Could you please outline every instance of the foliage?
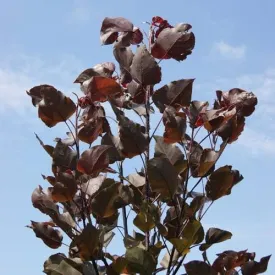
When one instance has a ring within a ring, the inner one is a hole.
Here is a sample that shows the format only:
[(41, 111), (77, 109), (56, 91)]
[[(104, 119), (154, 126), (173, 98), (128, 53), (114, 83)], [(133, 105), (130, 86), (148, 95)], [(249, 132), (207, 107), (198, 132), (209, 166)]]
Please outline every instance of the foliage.
[[(231, 194), (233, 187), (243, 179), (241, 173), (230, 165), (218, 166), (217, 162), (228, 145), (236, 141), (244, 129), (246, 119), (254, 112), (258, 100), (253, 93), (237, 88), (226, 91), (217, 91), (212, 108), (208, 102), (192, 100), (192, 94), (194, 79), (179, 79), (161, 86), (162, 74), (160, 62), (168, 59), (183, 61), (191, 54), (195, 46), (195, 38), (191, 25), (181, 23), (174, 26), (156, 15), (149, 24), (148, 46), (140, 29), (124, 18), (104, 18), (100, 32), (100, 40), (103, 45), (113, 44), (113, 54), (119, 66), (119, 75), (113, 62), (105, 62), (83, 71), (74, 82), (79, 84), (84, 96), (77, 99), (76, 103), (52, 86), (48, 85), (35, 86), (27, 92), (34, 106), (38, 107), (38, 117), (50, 128), (64, 122), (69, 130), (67, 137), (55, 139), (55, 145), (46, 145), (36, 136), (42, 146), (52, 159), (52, 176), (42, 176), (51, 186), (45, 190), (39, 185), (32, 194), (32, 205), (52, 219), (46, 222), (31, 222), (30, 228), (49, 248), (58, 249), (63, 243), (62, 231), (70, 241), (68, 256), (58, 253), (51, 256), (44, 264), (44, 272), (49, 275), (82, 274), (154, 274), (161, 272), (176, 274), (183, 267), (187, 275), (204, 274), (237, 274), (237, 267), (246, 275), (265, 273), (270, 256), (262, 258), (258, 263), (255, 259), (255, 254), (244, 251), (225, 251), (219, 254), (211, 265), (205, 252), (212, 246), (232, 238), (232, 232), (217, 228), (209, 228), (206, 232), (201, 221), (213, 202)], [(124, 255), (115, 255), (106, 249), (115, 236), (115, 228), (124, 228), (123, 240), (118, 239), (125, 248)], [(125, 162), (141, 159), (143, 167), (135, 173), (125, 174)], [(203, 261), (184, 262), (186, 255), (197, 247), (202, 253)], [(106, 107), (112, 109), (118, 129), (116, 133), (105, 111)], [(127, 227), (133, 223), (136, 231), (130, 235)], [(153, 125), (153, 119), (159, 116), (159, 124)], [(141, 124), (133, 120), (139, 115)], [(163, 135), (155, 134), (162, 127)], [(127, 210), (131, 211), (131, 216), (127, 215)], [(159, 256), (164, 252), (164, 258)]]

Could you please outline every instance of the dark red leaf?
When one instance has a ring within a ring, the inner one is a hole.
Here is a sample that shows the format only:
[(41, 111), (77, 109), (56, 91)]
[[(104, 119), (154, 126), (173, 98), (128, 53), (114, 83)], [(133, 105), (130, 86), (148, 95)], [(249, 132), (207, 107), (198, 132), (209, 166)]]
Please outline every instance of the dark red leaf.
[(100, 39), (102, 44), (105, 45), (112, 44), (117, 39), (118, 33), (119, 32), (129, 32), (133, 31), (133, 24), (128, 20), (124, 18), (120, 17), (112, 18), (107, 17), (103, 20), (100, 32)]
[(194, 79), (180, 79), (182, 80), (174, 81), (172, 82), (167, 85), (164, 86), (159, 89), (153, 94), (152, 98), (156, 106), (159, 108), (160, 112), (164, 112), (166, 106), (173, 106), (177, 111), (180, 107), (189, 106), (190, 102), (191, 102), (192, 92), (193, 85)]
[(101, 172), (105, 171), (109, 164), (108, 150), (112, 147), (108, 145), (97, 145), (83, 152), (77, 164), (77, 170), (81, 172), (88, 175), (95, 177)]
[(160, 82), (161, 80), (161, 69), (158, 65), (154, 58), (152, 56), (148, 51), (145, 45), (143, 45), (138, 47), (135, 55), (132, 62), (131, 69), (131, 74), (134, 80), (140, 84), (145, 85), (154, 85)]

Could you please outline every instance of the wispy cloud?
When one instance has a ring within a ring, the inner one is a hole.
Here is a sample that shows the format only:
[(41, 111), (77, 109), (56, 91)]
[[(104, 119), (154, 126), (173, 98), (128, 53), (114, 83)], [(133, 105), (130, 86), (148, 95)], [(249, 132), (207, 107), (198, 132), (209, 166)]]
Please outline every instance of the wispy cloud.
[(73, 86), (72, 82), (81, 70), (81, 63), (73, 56), (67, 56), (56, 62), (52, 63), (44, 61), (38, 57), (34, 57), (18, 54), (11, 57), (1, 60), (0, 71), (0, 97), (1, 103), (0, 108), (0, 112), (10, 109), (18, 113), (23, 114), (28, 109), (30, 100), (26, 94), (26, 91), (36, 85), (45, 84), (50, 84), (61, 90), (67, 94), (73, 90), (78, 90), (78, 86)]
[(223, 41), (219, 41), (221, 42), (215, 42), (214, 45), (214, 50), (217, 51), (222, 56), (229, 59), (241, 59), (245, 57), (246, 51), (246, 46), (244, 45), (234, 46), (227, 43)]

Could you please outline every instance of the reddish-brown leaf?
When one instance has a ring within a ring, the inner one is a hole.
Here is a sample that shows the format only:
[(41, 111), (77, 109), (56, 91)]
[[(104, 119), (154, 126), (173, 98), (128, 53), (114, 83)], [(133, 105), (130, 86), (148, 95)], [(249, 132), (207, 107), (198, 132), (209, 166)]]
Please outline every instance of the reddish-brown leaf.
[(68, 173), (60, 173), (56, 178), (56, 182), (54, 186), (48, 188), (50, 193), (53, 200), (53, 201), (60, 202), (68, 202), (73, 200), (75, 195), (77, 191), (77, 184), (75, 180), (74, 176)]
[(113, 96), (122, 95), (123, 93), (122, 89), (119, 83), (118, 83), (113, 79), (105, 77), (99, 76), (94, 76), (88, 86), (87, 91), (91, 100), (97, 102), (95, 101), (103, 102), (107, 101), (109, 96)]
[(236, 107), (238, 114), (245, 117), (249, 116), (253, 113), (258, 102), (257, 97), (251, 92), (247, 92), (244, 90), (237, 88), (233, 88), (235, 89), (232, 89), (227, 92), (217, 91), (217, 96), (218, 100), (216, 105), (218, 104), (219, 106), (226, 107)]
[(26, 93), (32, 98), (32, 102), (34, 106), (38, 106), (38, 117), (49, 127), (54, 127), (57, 123), (65, 121), (73, 115), (76, 109), (75, 103), (68, 97), (67, 97), (61, 92), (52, 86), (48, 85), (39, 85), (41, 86), (36, 86), (31, 89)]
[(47, 246), (53, 249), (55, 249), (59, 248), (62, 244), (63, 237), (60, 231), (53, 228), (49, 223), (45, 222), (37, 222), (31, 221), (31, 225), (30, 228), (32, 228), (37, 237), (41, 239)]
[(133, 78), (136, 82), (145, 86), (146, 85), (154, 85), (160, 82), (161, 80), (161, 69), (153, 57), (148, 51), (145, 45), (143, 45), (138, 47), (135, 56), (134, 56), (130, 70)]
[(115, 70), (115, 64), (111, 62), (106, 62), (98, 64), (97, 64), (92, 68), (87, 69), (82, 72), (76, 79), (74, 82), (74, 83), (78, 83), (82, 84), (85, 81), (89, 79), (94, 76), (100, 76), (107, 77), (111, 77), (113, 73)]
[(181, 79), (183, 80), (174, 81), (164, 86), (159, 89), (153, 94), (152, 98), (156, 106), (159, 108), (160, 112), (164, 112), (166, 106), (171, 106), (175, 108), (178, 111), (180, 107), (189, 106), (189, 105), (191, 101), (192, 91), (194, 79)]
[(107, 17), (103, 20), (100, 32), (100, 39), (102, 44), (105, 45), (111, 44), (115, 42), (118, 36), (118, 32), (132, 32), (134, 27), (132, 23), (128, 20), (124, 18), (120, 17), (112, 18)]
[(229, 120), (219, 128), (217, 130), (217, 135), (221, 137), (223, 141), (225, 141), (229, 144), (230, 144), (237, 140), (243, 131), (244, 130), (245, 122), (245, 117), (238, 115), (236, 115)]
[(169, 143), (174, 143), (183, 141), (185, 136), (186, 128), (186, 117), (185, 113), (181, 112), (177, 112), (174, 108), (170, 106), (171, 107), (166, 107), (166, 108), (163, 114), (163, 122), (165, 126), (165, 129), (163, 137), (164, 137), (164, 142)]
[(189, 26), (184, 28), (178, 25), (178, 28), (166, 28), (161, 31), (152, 47), (151, 52), (152, 50), (152, 54), (155, 58), (162, 59), (167, 59), (172, 58), (178, 61), (184, 60), (187, 56), (191, 54), (194, 48), (195, 44), (195, 36), (193, 32), (188, 33), (187, 31), (191, 28), (191, 25), (188, 25)]
[(101, 172), (105, 171), (109, 164), (108, 150), (112, 147), (108, 145), (97, 145), (83, 152), (77, 164), (77, 170), (81, 172), (92, 176), (95, 177)]

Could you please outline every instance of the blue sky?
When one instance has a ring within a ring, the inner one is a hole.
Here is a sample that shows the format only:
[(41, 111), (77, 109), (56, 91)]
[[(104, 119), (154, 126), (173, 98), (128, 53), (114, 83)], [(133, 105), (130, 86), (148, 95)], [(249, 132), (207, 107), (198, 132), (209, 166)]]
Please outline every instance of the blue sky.
[[(231, 240), (211, 248), (208, 254), (211, 256), (226, 249), (239, 250), (248, 249), (257, 253), (257, 259), (270, 254), (274, 251), (275, 239), (274, 193), (275, 127), (274, 117), (275, 111), (275, 59), (274, 14), (275, 4), (272, 0), (258, 1), (239, 0), (225, 1), (184, 1), (180, 0), (170, 1), (109, 1), (61, 0), (57, 1), (13, 0), (2, 1), (0, 13), (0, 32), (2, 39), (0, 46), (0, 98), (1, 156), (0, 163), (2, 168), (0, 190), (1, 194), (0, 211), (2, 220), (0, 230), (2, 248), (0, 254), (0, 273), (9, 275), (22, 274), (41, 274), (43, 262), (51, 254), (56, 252), (49, 249), (28, 230), (24, 227), (31, 220), (42, 221), (46, 218), (31, 206), (30, 196), (33, 190), (38, 184), (45, 186), (40, 174), (50, 174), (50, 160), (36, 142), (33, 132), (37, 132), (44, 141), (49, 143), (64, 130), (62, 126), (49, 130), (39, 121), (25, 91), (38, 84), (50, 83), (70, 96), (73, 91), (78, 91), (78, 86), (72, 84), (77, 75), (83, 70), (101, 62), (113, 60), (111, 46), (100, 47), (99, 36), (100, 25), (104, 17), (122, 16), (131, 20), (135, 25), (146, 28), (142, 22), (150, 20), (153, 16), (158, 15), (168, 19), (170, 23), (187, 22), (192, 24), (197, 43), (194, 52), (185, 62), (165, 61), (162, 65), (164, 83), (181, 78), (196, 78), (192, 99), (213, 101), (216, 89), (227, 90), (234, 87), (239, 87), (254, 92), (258, 97), (259, 101), (255, 114), (247, 120), (246, 128), (238, 142), (230, 146), (219, 164), (231, 164), (243, 174), (244, 180), (233, 189), (232, 195), (219, 200), (208, 213), (204, 221), (209, 226), (216, 226), (230, 231), (234, 234)], [(268, 274), (275, 274), (275, 261), (271, 258)]]

